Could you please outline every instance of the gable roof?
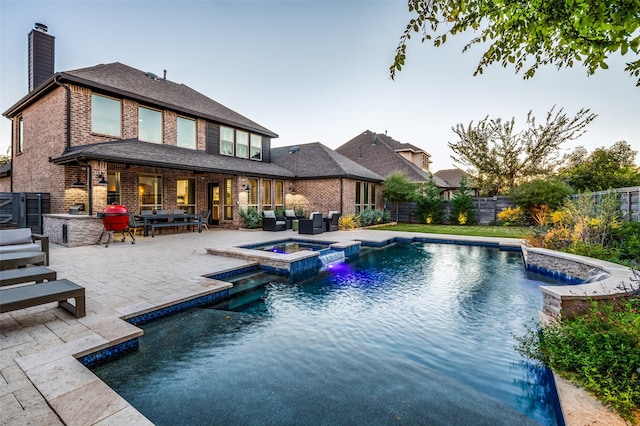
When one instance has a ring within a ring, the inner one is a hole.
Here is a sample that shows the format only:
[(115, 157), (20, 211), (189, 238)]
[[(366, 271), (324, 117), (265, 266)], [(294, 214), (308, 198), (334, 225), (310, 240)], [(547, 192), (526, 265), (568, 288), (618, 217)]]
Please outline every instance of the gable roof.
[(436, 176), (445, 182), (449, 188), (459, 188), (462, 176), (467, 176), (467, 187), (472, 188), (476, 188), (472, 181), (467, 174), (467, 173), (457, 168), (453, 169), (446, 169), (440, 170), (434, 173), (434, 176)]
[(384, 181), (383, 177), (377, 174), (318, 142), (293, 146), (271, 148), (271, 162), (289, 170), (298, 178), (316, 178), (345, 177), (369, 180), (379, 182)]
[(234, 111), (183, 84), (175, 83), (117, 62), (108, 64), (102, 64), (90, 67), (56, 73), (38, 88), (33, 91), (19, 101), (6, 111), (3, 115), (11, 117), (24, 107), (57, 86), (57, 82), (67, 82), (90, 88), (98, 92), (136, 100), (143, 104), (170, 109), (189, 116), (210, 120), (252, 131), (259, 134), (274, 138), (279, 137), (275, 133)]
[[(367, 130), (336, 149), (337, 152), (347, 157), (358, 164), (378, 174), (386, 179), (395, 172), (405, 172), (408, 180), (412, 182), (424, 182), (429, 181), (431, 174), (422, 170), (422, 169), (397, 153), (401, 151), (411, 150), (415, 152), (426, 152), (410, 144), (401, 143), (383, 134), (379, 134)], [(433, 177), (437, 187), (446, 187), (445, 183), (435, 176)]]
[(258, 161), (254, 161), (228, 156), (214, 155), (201, 151), (173, 146), (144, 142), (134, 139), (106, 142), (79, 146), (68, 149), (61, 156), (50, 160), (55, 164), (73, 163), (78, 161), (83, 162), (90, 160), (102, 160), (126, 164), (205, 172), (216, 172), (237, 175), (246, 173), (257, 176), (276, 177), (294, 177), (292, 172), (276, 164)]

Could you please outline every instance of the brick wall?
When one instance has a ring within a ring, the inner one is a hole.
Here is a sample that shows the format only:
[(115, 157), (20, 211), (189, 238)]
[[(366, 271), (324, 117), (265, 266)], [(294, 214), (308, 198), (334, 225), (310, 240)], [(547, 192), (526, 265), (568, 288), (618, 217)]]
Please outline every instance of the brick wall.
[(64, 203), (65, 176), (59, 171), (59, 167), (49, 162), (49, 158), (58, 156), (64, 151), (66, 144), (66, 130), (65, 121), (59, 118), (65, 117), (66, 93), (64, 88), (56, 88), (50, 93), (44, 96), (41, 101), (31, 105), (22, 111), (24, 137), (22, 153), (18, 153), (17, 147), (18, 123), (18, 117), (12, 121), (14, 138), (12, 149), (14, 154), (12, 166), (13, 192), (47, 192), (51, 194), (51, 211), (62, 211)]

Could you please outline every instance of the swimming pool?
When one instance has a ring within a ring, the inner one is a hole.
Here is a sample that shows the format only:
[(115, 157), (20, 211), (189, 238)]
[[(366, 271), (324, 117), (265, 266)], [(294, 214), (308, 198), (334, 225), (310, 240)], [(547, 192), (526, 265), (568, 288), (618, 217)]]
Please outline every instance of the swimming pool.
[(535, 317), (543, 302), (538, 286), (552, 284), (550, 279), (525, 271), (520, 254), (482, 247), (432, 244), (399, 244), (328, 269), (314, 278), (296, 283), (275, 281), (259, 291), (259, 297), (246, 297), (246, 303), (191, 310), (144, 325), (145, 334), (137, 351), (92, 370), (155, 424), (485, 424), (560, 424), (554, 404), (553, 385), (545, 371), (525, 362), (513, 349), (512, 333), (523, 334), (523, 325)]

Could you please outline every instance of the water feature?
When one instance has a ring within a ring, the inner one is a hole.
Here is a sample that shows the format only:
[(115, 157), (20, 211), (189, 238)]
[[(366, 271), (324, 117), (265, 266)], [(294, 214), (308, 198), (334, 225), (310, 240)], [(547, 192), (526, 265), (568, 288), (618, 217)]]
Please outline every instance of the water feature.
[(261, 295), (239, 300), (245, 292), (220, 305), (183, 312), (145, 325), (138, 351), (93, 369), (95, 373), (156, 424), (254, 424), (258, 425), (341, 424), (523, 424), (559, 425), (553, 401), (553, 386), (546, 371), (524, 361), (513, 349), (512, 333), (520, 334), (542, 306), (542, 295), (537, 287), (554, 283), (550, 279), (524, 270), (521, 255), (489, 248), (432, 244), (410, 244), (374, 251), (358, 260), (335, 265), (313, 278), (296, 283), (275, 281), (262, 288)]

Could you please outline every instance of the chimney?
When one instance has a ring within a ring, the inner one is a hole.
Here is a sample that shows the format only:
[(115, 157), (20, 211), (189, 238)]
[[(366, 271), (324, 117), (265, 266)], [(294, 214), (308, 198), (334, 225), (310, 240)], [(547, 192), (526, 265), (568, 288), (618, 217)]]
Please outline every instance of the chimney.
[(46, 25), (37, 22), (34, 29), (29, 33), (28, 42), (29, 49), (28, 66), (29, 92), (35, 89), (54, 74), (54, 57), (55, 37), (48, 34), (48, 29)]

